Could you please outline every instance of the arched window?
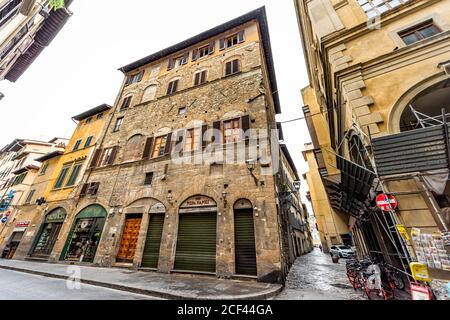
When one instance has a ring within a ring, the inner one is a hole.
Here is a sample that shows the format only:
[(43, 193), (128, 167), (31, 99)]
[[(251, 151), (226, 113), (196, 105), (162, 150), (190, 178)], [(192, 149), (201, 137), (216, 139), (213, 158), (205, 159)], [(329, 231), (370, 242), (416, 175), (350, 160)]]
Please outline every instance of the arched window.
[(143, 155), (143, 150), (144, 138), (142, 135), (138, 134), (133, 136), (128, 140), (124, 150), (123, 160), (124, 162), (135, 161), (141, 159)]
[(157, 85), (149, 85), (145, 90), (143, 94), (142, 102), (145, 102), (150, 101), (155, 99), (157, 90)]
[(235, 74), (241, 71), (241, 63), (239, 59), (237, 58), (226, 62), (225, 65), (225, 76), (227, 76)]

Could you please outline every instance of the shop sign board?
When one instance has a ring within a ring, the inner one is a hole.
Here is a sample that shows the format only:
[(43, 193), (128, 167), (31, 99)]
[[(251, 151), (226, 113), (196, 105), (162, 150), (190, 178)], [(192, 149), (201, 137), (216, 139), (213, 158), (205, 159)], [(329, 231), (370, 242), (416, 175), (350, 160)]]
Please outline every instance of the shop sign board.
[(15, 226), (18, 228), (28, 227), (30, 223), (30, 221), (20, 221), (18, 222), (17, 222)]
[(411, 289), (411, 296), (412, 300), (432, 300), (432, 296), (429, 288), (428, 287), (417, 284), (411, 283), (410, 287)]
[(402, 237), (404, 239), (409, 242), (410, 238), (408, 234), (405, 226), (400, 224), (397, 224), (396, 226), (399, 233)]
[(388, 212), (397, 208), (397, 201), (393, 195), (381, 194), (376, 198), (376, 203), (379, 208), (385, 212)]

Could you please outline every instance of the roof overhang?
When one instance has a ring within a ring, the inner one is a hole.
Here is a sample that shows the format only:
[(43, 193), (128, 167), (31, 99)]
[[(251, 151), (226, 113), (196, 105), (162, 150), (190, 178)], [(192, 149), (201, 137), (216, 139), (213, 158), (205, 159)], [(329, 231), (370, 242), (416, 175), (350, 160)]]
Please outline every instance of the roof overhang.
[(37, 170), (40, 168), (37, 166), (32, 165), (28, 165), (26, 166), (21, 168), (17, 170), (12, 172), (12, 173), (16, 175), (21, 174), (29, 170)]
[(102, 105), (96, 107), (82, 113), (78, 115), (73, 117), (72, 119), (77, 121), (81, 121), (92, 116), (96, 115), (96, 114), (110, 110), (112, 108), (110, 105), (106, 104), (102, 104)]
[(202, 33), (172, 46), (150, 55), (118, 69), (124, 73), (127, 73), (145, 65), (149, 64), (170, 55), (188, 48), (200, 42), (216, 36), (241, 25), (254, 20), (258, 21), (260, 30), (269, 78), (276, 113), (280, 114), (281, 110), (273, 58), (269, 31), (265, 7), (262, 7), (255, 10)]
[(54, 158), (63, 154), (65, 152), (59, 151), (55, 151), (48, 153), (40, 157), (35, 159), (35, 161), (41, 162), (41, 163), (50, 159)]

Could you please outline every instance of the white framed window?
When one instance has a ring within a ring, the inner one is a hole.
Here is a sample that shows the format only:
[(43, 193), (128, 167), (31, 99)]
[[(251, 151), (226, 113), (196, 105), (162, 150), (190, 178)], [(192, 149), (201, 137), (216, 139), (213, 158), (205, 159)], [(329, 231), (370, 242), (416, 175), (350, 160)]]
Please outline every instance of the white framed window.
[(396, 7), (409, 1), (410, 0), (357, 0), (359, 4), (369, 18), (372, 18), (378, 15), (380, 15)]

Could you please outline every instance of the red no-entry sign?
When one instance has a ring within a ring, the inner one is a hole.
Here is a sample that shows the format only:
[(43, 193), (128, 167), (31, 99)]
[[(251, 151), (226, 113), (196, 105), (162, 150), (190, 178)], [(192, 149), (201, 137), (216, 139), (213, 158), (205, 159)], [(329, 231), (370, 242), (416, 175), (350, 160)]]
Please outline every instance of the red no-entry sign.
[(397, 207), (397, 201), (394, 196), (390, 195), (382, 194), (380, 194), (376, 199), (377, 206), (382, 210), (386, 212), (390, 211), (391, 210), (395, 210)]

